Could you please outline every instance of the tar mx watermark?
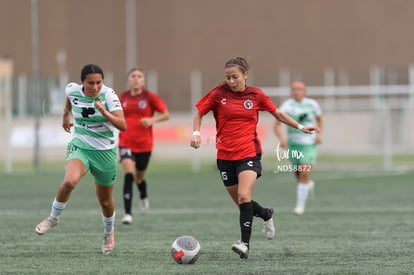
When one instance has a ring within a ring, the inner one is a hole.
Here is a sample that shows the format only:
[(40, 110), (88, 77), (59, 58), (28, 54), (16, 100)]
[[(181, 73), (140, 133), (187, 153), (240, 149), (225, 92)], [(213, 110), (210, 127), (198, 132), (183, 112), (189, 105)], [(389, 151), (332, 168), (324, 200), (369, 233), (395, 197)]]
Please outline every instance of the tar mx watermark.
[(304, 157), (304, 153), (302, 150), (292, 149), (288, 148), (286, 149), (280, 145), (280, 143), (279, 142), (275, 150), (275, 154), (277, 162), (274, 171), (274, 173), (283, 172), (295, 172), (310, 171), (311, 167), (310, 165), (306, 165), (294, 164), (292, 163), (300, 163), (301, 161)]

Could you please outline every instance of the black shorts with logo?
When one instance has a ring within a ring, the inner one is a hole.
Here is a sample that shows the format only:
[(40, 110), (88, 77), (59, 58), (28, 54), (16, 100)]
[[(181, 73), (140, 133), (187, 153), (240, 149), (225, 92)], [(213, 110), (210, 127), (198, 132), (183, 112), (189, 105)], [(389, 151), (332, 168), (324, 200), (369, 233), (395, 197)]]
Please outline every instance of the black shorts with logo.
[(132, 159), (135, 163), (135, 168), (139, 171), (144, 171), (147, 169), (151, 154), (151, 151), (147, 152), (141, 152), (139, 153), (133, 152), (127, 147), (119, 147), (120, 162), (121, 161), (122, 163), (122, 160), (128, 158)]
[(261, 162), (261, 154), (259, 154), (254, 157), (249, 157), (244, 159), (238, 160), (227, 160), (217, 159), (217, 167), (219, 171), (222, 180), (225, 186), (230, 186), (238, 184), (238, 176), (242, 171), (251, 170), (257, 173), (257, 179), (261, 176), (262, 167)]

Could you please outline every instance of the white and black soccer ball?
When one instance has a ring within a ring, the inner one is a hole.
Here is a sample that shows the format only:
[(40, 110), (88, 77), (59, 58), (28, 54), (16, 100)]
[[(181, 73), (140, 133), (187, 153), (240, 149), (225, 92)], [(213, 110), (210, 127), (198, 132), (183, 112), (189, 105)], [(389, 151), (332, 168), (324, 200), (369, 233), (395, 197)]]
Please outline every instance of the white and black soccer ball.
[(171, 249), (171, 254), (175, 261), (179, 264), (194, 264), (197, 260), (200, 254), (201, 248), (201, 247), (197, 239), (191, 236), (179, 236), (173, 243)]

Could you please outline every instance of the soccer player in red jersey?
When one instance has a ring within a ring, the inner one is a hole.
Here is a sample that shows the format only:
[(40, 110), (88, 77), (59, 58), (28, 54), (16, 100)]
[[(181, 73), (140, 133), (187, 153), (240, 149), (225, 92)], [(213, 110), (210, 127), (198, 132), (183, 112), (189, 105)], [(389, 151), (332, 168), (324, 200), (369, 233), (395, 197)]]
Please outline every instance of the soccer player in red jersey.
[[(140, 213), (145, 214), (149, 208), (149, 203), (147, 189), (147, 183), (144, 178), (153, 147), (153, 138), (152, 125), (157, 122), (164, 121), (169, 119), (169, 114), (167, 106), (159, 96), (145, 89), (145, 77), (143, 69), (139, 68), (133, 68), (128, 75), (128, 81), (130, 89), (124, 92), (119, 95), (124, 111), (127, 127), (126, 131), (120, 132), (119, 139), (119, 153), (124, 172), (124, 184), (123, 193), (125, 214), (122, 220), (124, 224), (132, 224), (132, 213), (131, 208), (133, 193), (133, 183), (136, 182), (140, 195)], [(154, 115), (156, 111), (158, 114)]]
[(246, 59), (241, 57), (236, 57), (226, 61), (224, 72), (226, 81), (213, 89), (196, 104), (197, 110), (193, 123), (193, 133), (191, 143), (192, 147), (199, 148), (201, 144), (200, 129), (203, 116), (212, 110), (216, 123), (216, 130), (217, 166), (222, 180), (229, 194), (239, 209), (239, 219), (241, 234), (241, 242), (232, 246), (232, 250), (243, 259), (247, 259), (252, 229), (253, 216), (262, 218), (264, 222), (263, 232), (267, 239), (273, 239), (275, 232), (273, 221), (273, 208), (264, 208), (258, 203), (250, 198), (257, 178), (261, 176), (261, 156), (262, 152), (261, 144), (256, 131), (259, 111), (268, 111), (279, 121), (309, 134), (319, 129), (313, 126), (305, 127), (298, 123), (289, 116), (279, 111), (267, 95), (257, 88), (247, 86), (246, 82), (248, 75), (249, 65)]

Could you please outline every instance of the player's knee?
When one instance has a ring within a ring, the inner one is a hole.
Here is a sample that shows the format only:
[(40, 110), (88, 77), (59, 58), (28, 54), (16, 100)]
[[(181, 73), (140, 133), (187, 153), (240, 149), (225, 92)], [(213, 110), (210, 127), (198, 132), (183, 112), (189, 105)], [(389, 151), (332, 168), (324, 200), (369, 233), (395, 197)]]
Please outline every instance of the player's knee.
[(250, 202), (251, 198), (250, 199), (250, 195), (242, 193), (239, 193), (238, 196), (238, 201), (239, 205), (245, 203)]
[(111, 208), (113, 205), (113, 200), (111, 199), (99, 199), (99, 202), (102, 208)]
[(77, 181), (72, 179), (65, 179), (62, 184), (62, 187), (63, 191), (67, 192), (71, 192), (75, 187), (77, 183)]
[(144, 175), (145, 177), (144, 173), (138, 172), (137, 172), (135, 176), (135, 180), (136, 184), (141, 184), (144, 180)]

